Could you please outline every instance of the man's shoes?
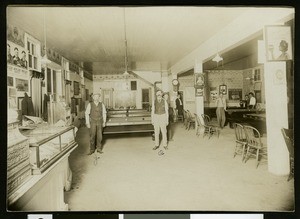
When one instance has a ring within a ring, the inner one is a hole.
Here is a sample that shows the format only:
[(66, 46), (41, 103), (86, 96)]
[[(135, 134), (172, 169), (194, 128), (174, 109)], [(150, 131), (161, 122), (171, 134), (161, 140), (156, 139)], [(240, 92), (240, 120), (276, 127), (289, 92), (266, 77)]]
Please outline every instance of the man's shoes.
[(91, 155), (95, 152), (93, 151), (89, 151), (91, 152), (87, 153), (87, 155)]
[(155, 150), (156, 150), (160, 147), (158, 146), (156, 146), (152, 149)]
[(101, 150), (97, 150), (98, 153), (102, 154), (105, 153)]
[(167, 150), (168, 150), (168, 146), (164, 146), (164, 149)]

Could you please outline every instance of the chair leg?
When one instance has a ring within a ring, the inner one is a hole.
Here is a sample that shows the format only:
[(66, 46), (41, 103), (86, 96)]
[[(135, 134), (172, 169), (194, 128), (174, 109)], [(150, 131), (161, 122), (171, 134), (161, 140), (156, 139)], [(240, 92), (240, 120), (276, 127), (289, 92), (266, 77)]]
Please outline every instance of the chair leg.
[(245, 151), (246, 147), (245, 149), (246, 144), (243, 144), (242, 153), (242, 163), (244, 160), (244, 155)]
[(235, 157), (237, 154), (236, 150), (237, 152), (238, 143), (236, 143), (235, 149), (233, 157), (234, 159)]
[(257, 149), (256, 154), (256, 168), (258, 168), (259, 162), (259, 149)]
[(246, 163), (248, 159), (249, 148), (248, 146), (245, 157), (245, 161), (244, 162)]

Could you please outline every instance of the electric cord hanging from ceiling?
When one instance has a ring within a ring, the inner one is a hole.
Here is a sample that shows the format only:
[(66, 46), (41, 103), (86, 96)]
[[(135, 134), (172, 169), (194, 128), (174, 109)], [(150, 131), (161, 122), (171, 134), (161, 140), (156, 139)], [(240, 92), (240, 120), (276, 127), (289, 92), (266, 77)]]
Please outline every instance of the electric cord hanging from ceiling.
[(127, 46), (127, 42), (126, 27), (126, 22), (125, 7), (123, 11), (124, 13), (123, 12), (124, 20), (123, 18), (124, 24), (124, 31), (125, 47), (125, 71), (123, 75), (127, 76), (129, 75), (128, 70), (128, 61)]

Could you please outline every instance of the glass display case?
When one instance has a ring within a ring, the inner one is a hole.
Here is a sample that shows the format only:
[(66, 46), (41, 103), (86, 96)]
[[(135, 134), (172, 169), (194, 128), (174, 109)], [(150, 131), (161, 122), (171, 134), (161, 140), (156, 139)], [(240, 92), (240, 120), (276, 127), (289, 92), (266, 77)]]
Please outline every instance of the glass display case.
[(75, 141), (75, 126), (63, 127), (59, 127), (46, 125), (42, 125), (33, 130), (28, 130), (22, 133), (29, 139), (30, 158), (30, 162), (33, 174), (40, 174), (48, 168), (55, 162), (72, 149), (78, 145)]
[(29, 160), (29, 142), (27, 138), (22, 135), (19, 131), (18, 126), (19, 120), (14, 122), (9, 122), (7, 129), (8, 130), (7, 137), (7, 176), (7, 190), (9, 196), (11, 194), (31, 177), (31, 170)]

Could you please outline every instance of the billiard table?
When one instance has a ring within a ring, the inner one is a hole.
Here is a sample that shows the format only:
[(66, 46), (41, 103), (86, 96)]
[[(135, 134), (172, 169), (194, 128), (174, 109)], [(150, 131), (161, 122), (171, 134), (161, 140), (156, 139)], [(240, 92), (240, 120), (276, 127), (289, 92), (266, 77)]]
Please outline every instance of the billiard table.
[(226, 114), (226, 121), (230, 124), (228, 125), (232, 128), (234, 127), (234, 123), (239, 123), (252, 126), (256, 128), (261, 134), (266, 134), (266, 128), (265, 111), (258, 111), (255, 109), (240, 109), (236, 108), (238, 109), (227, 109)]
[(103, 130), (103, 134), (112, 134), (125, 133), (129, 133), (154, 132), (154, 128), (151, 122), (151, 112), (141, 109), (126, 109), (124, 110), (109, 110), (107, 113), (107, 119), (106, 126)]

